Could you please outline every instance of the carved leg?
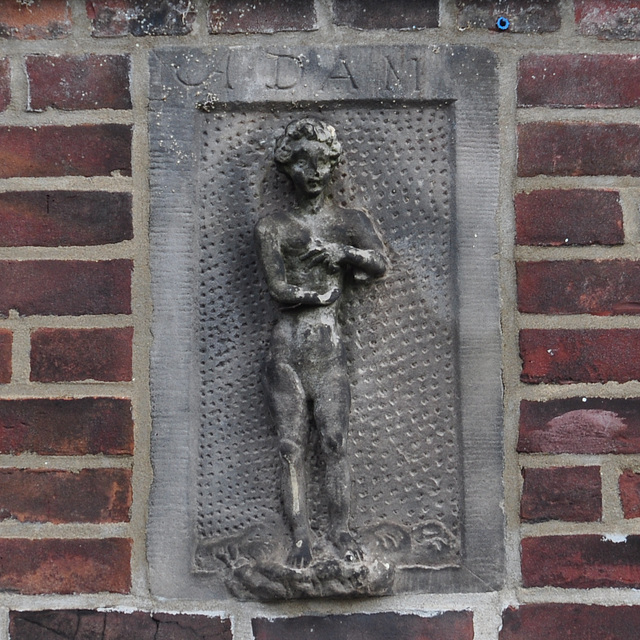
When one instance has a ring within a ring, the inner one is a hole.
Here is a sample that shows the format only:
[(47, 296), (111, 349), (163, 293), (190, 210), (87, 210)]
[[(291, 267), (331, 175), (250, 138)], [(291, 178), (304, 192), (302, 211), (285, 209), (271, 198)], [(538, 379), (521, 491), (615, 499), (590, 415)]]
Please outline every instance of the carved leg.
[(350, 469), (346, 446), (349, 423), (350, 399), (350, 388), (348, 378), (342, 369), (337, 367), (326, 378), (315, 400), (314, 407), (315, 422), (319, 430), (325, 471), (325, 489), (329, 510), (330, 528), (329, 535), (341, 557), (349, 561), (361, 560), (363, 556), (361, 548), (354, 539), (349, 529), (350, 497), (351, 490)]
[(293, 547), (288, 559), (289, 564), (301, 569), (311, 562), (311, 533), (308, 515), (305, 464), (309, 425), (306, 396), (299, 378), (291, 366), (285, 363), (270, 362), (266, 372), (266, 388), (270, 412), (275, 423), (280, 440), (280, 451), (282, 463), (282, 496), (285, 515), (293, 535)]

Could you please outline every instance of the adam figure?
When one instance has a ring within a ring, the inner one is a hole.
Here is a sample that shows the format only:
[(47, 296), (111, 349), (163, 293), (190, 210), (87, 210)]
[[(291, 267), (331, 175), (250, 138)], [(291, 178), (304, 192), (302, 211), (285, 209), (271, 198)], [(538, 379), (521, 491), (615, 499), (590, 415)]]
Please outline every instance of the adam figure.
[(270, 293), (280, 308), (280, 316), (273, 330), (265, 377), (269, 408), (278, 432), (283, 469), (282, 485), (284, 510), (293, 535), (293, 546), (287, 562), (297, 568), (307, 567), (312, 560), (313, 540), (308, 514), (305, 461), (309, 447), (309, 431), (313, 422), (318, 432), (325, 474), (323, 489), (329, 510), (330, 530), (328, 534), (340, 557), (348, 561), (362, 560), (362, 551), (349, 530), (350, 490), (350, 472), (346, 449), (350, 406), (350, 387), (346, 367), (346, 357), (338, 319), (339, 300), (346, 284), (381, 277), (386, 269), (384, 247), (369, 218), (362, 211), (341, 209), (325, 197), (325, 191), (342, 152), (334, 127), (311, 118), (291, 122), (276, 143), (275, 158), (278, 168), (290, 177), (297, 195), (297, 206), (265, 217), (258, 222), (256, 229), (258, 249)]

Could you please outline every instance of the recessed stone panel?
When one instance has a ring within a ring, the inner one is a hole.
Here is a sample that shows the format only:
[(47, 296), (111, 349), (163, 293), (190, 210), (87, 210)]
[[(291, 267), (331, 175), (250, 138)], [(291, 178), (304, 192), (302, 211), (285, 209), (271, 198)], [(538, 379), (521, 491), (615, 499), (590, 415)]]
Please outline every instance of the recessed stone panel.
[[(269, 599), (418, 592), (481, 591), (498, 587), (502, 573), (500, 353), (495, 220), (497, 201), (497, 82), (493, 55), (479, 48), (410, 46), (277, 49), (234, 47), (211, 50), (166, 49), (152, 58), (151, 166), (152, 210), (151, 228), (154, 311), (152, 367), (154, 480), (149, 527), (149, 556), (153, 591), (165, 597)], [(273, 410), (265, 364), (277, 318), (306, 312), (277, 305), (262, 268), (254, 229), (259, 221), (299, 207), (299, 194), (274, 162), (274, 149), (288, 124), (307, 117), (331, 125), (344, 151), (326, 188), (326, 201), (340, 216), (361, 215), (373, 225), (387, 272), (360, 286), (356, 272), (346, 268), (339, 301), (328, 306), (338, 327), (350, 397), (349, 426), (342, 428), (349, 529), (355, 541), (356, 556), (342, 558), (330, 532), (336, 518), (330, 486), (331, 462), (315, 400), (308, 397), (307, 427), (301, 442), (306, 490), (295, 487), (294, 505), (307, 504), (313, 541), (312, 560), (292, 567), (292, 532), (286, 495), (289, 443)]]

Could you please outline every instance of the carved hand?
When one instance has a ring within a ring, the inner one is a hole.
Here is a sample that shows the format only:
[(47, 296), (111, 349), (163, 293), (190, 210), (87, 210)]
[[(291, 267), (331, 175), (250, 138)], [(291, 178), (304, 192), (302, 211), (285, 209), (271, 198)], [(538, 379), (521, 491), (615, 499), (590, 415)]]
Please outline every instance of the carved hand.
[(325, 265), (329, 273), (337, 273), (340, 269), (340, 265), (343, 264), (347, 256), (347, 247), (343, 245), (332, 243), (312, 248), (301, 256), (301, 261), (308, 261), (308, 266), (313, 266), (319, 264)]

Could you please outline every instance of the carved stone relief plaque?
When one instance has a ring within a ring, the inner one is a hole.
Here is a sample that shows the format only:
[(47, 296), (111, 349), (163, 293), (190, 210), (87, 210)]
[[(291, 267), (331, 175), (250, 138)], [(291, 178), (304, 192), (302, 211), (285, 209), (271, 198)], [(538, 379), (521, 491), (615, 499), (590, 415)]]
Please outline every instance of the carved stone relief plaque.
[[(207, 51), (174, 49), (158, 52), (152, 66), (151, 148), (152, 200), (151, 236), (154, 309), (152, 372), (154, 486), (152, 490), (148, 548), (153, 589), (160, 596), (275, 600), (304, 597), (380, 595), (405, 592), (481, 591), (498, 587), (502, 573), (500, 354), (495, 220), (497, 201), (497, 112), (495, 62), (488, 51), (456, 47), (354, 47), (289, 50), (236, 47)], [(329, 136), (342, 151), (333, 154), (322, 177), (300, 179), (292, 163), (278, 171), (276, 148), (301, 121), (320, 130), (307, 145), (314, 168)], [(317, 290), (311, 298), (286, 298), (294, 284), (302, 290), (312, 278)], [(278, 289), (278, 277), (290, 290), (286, 295)], [(328, 342), (308, 337), (325, 331)]]

